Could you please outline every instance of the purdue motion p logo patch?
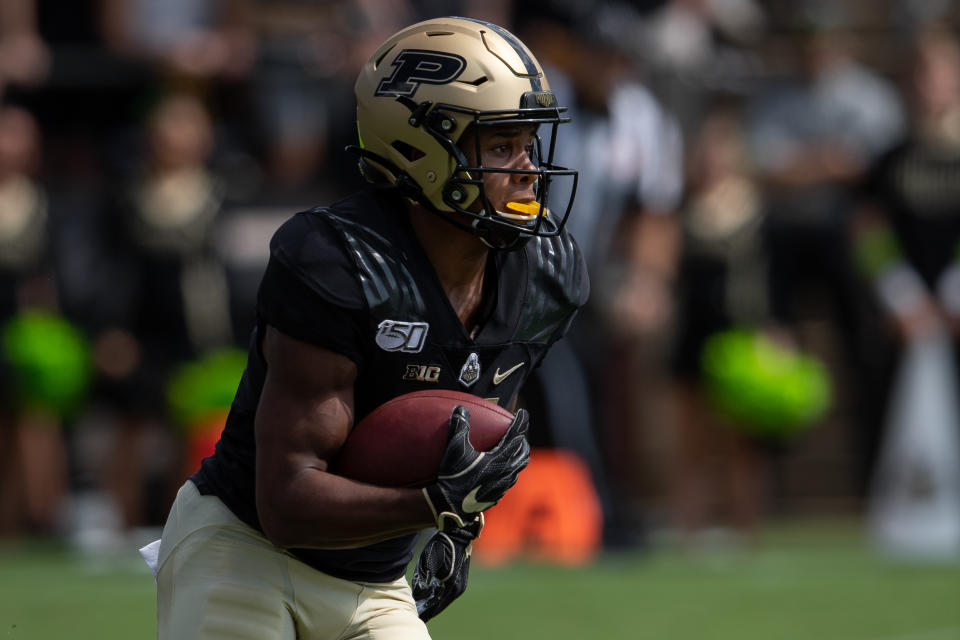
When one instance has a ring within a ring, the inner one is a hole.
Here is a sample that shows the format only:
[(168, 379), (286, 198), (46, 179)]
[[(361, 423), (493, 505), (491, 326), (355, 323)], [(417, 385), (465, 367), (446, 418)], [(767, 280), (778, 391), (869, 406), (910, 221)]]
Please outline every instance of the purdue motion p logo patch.
[(477, 353), (471, 353), (461, 369), (458, 381), (466, 387), (469, 387), (476, 382), (480, 375), (480, 365), (478, 355)]
[(405, 49), (399, 53), (392, 62), (394, 69), (390, 76), (381, 80), (375, 93), (376, 96), (401, 96), (412, 97), (423, 83), (440, 85), (452, 82), (461, 75), (467, 65), (465, 59), (459, 55), (435, 51), (412, 49)]
[(376, 344), (385, 351), (392, 352), (398, 351), (408, 353), (418, 353), (422, 350), (429, 328), (429, 324), (425, 322), (409, 322), (388, 320), (380, 322), (375, 339)]

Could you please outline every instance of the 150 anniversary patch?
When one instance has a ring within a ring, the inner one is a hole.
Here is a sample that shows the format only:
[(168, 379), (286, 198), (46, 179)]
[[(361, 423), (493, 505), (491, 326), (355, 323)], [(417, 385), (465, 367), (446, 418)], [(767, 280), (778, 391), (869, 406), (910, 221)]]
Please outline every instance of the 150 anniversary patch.
[(385, 351), (392, 352), (419, 353), (423, 348), (429, 328), (429, 324), (425, 322), (410, 322), (391, 320), (380, 321), (375, 339), (376, 344)]

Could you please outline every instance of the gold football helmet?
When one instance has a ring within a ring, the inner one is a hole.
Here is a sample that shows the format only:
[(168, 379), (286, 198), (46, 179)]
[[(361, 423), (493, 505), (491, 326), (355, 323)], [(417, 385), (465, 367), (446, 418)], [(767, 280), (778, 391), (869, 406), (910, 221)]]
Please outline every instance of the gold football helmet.
[[(355, 85), (359, 147), (349, 147), (360, 156), (360, 170), (369, 181), (396, 188), (405, 196), (455, 224), (476, 233), (494, 248), (514, 249), (533, 236), (553, 236), (560, 232), (570, 211), (576, 188), (577, 172), (552, 164), (558, 124), (568, 122), (548, 84), (542, 68), (524, 44), (507, 30), (493, 24), (468, 18), (449, 17), (423, 21), (400, 31), (381, 45), (364, 65)], [(467, 128), (519, 124), (550, 125), (549, 137), (537, 134), (531, 160), (535, 169), (511, 169), (486, 167), (469, 161), (458, 144)], [(483, 175), (492, 172), (532, 174), (536, 179), (536, 200), (523, 203), (509, 203), (507, 212), (496, 211), (483, 191)], [(561, 175), (571, 180), (568, 199), (557, 216), (547, 207), (551, 181)]]

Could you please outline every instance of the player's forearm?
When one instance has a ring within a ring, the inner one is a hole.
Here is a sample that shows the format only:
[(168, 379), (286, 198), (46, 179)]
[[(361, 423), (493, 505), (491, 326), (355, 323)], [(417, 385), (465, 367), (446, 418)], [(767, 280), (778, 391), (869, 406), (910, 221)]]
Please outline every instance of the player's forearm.
[(380, 487), (356, 482), (321, 470), (311, 468), (302, 470), (285, 483), (272, 486), (257, 486), (257, 510), (265, 533), (270, 540), (282, 547), (346, 548), (358, 547), (415, 532), (433, 525), (433, 517), (420, 489), (392, 488)]

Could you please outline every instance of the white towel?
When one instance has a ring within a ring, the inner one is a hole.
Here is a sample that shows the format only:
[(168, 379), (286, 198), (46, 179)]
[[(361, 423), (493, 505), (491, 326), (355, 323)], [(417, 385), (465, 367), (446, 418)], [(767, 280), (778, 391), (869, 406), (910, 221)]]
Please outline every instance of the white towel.
[(159, 539), (150, 543), (139, 549), (139, 553), (153, 574), (156, 579), (158, 572), (158, 560), (161, 541)]

